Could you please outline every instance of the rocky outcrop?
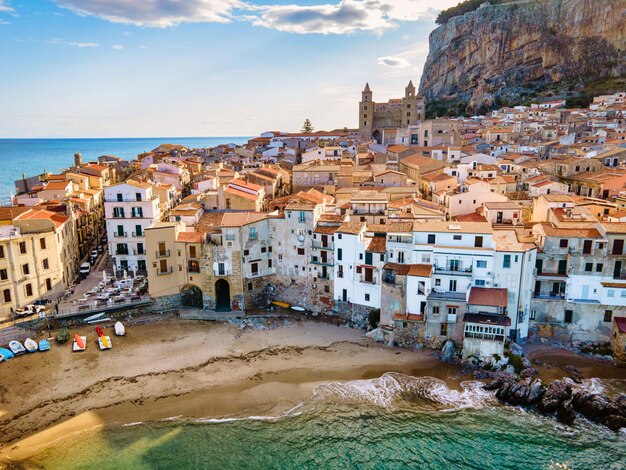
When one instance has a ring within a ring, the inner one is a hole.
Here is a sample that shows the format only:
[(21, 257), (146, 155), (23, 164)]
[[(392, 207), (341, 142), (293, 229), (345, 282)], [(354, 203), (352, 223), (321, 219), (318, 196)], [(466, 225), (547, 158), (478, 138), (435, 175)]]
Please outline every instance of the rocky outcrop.
[[(577, 93), (589, 83), (606, 82), (606, 87), (616, 86), (615, 79), (626, 76), (626, 9), (624, 0), (515, 0), (501, 5), (483, 5), (478, 10), (453, 18), (433, 31), (429, 39), (429, 53), (424, 69), (419, 89), (420, 94), (425, 96), (430, 106), (438, 102), (461, 103), (473, 110), (484, 106), (520, 101), (533, 98), (539, 90), (550, 90), (558, 96)], [(596, 91), (614, 91), (601, 89)]]
[(573, 393), (572, 388), (566, 381), (554, 381), (546, 387), (540, 379), (527, 378), (519, 380), (498, 378), (484, 387), (489, 390), (496, 390), (496, 397), (503, 402), (515, 406), (533, 407), (543, 414), (554, 414), (559, 421), (569, 425), (575, 421), (577, 413), (592, 421), (605, 425), (614, 431), (618, 431), (626, 426), (626, 395), (613, 399), (603, 395), (583, 390), (579, 390)]

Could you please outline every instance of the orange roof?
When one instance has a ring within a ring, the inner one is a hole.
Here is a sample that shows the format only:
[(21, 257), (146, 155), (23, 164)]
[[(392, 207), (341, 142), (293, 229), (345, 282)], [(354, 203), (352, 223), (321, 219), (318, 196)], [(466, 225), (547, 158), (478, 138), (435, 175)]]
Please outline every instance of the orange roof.
[(234, 185), (257, 191), (261, 190), (264, 187), (239, 179), (234, 179), (229, 182), (229, 186)]
[(178, 242), (191, 243), (202, 243), (204, 238), (204, 234), (199, 232), (179, 232), (177, 239)]
[(260, 195), (256, 194), (251, 194), (241, 190), (234, 188), (229, 187), (224, 190), (225, 194), (226, 193), (232, 194), (240, 197), (247, 198), (245, 199), (256, 201)]
[(498, 307), (506, 307), (508, 303), (508, 292), (506, 288), (493, 288), (471, 287), (470, 294), (468, 301), (469, 305), (491, 306)]
[(14, 220), (41, 220), (46, 219), (50, 220), (54, 223), (56, 227), (60, 227), (70, 218), (62, 214), (54, 212), (41, 209), (32, 209), (17, 216)]
[(64, 181), (58, 181), (54, 180), (56, 181), (49, 181), (45, 186), (45, 190), (49, 190), (66, 189), (69, 184), (71, 184), (71, 182), (63, 180)]
[(380, 253), (386, 253), (386, 236), (374, 236), (365, 251), (369, 252)]

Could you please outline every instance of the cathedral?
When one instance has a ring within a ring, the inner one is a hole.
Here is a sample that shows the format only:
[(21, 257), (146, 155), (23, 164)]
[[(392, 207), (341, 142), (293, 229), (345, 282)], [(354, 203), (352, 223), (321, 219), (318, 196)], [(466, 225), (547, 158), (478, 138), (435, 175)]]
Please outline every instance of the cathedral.
[(405, 94), (403, 98), (391, 99), (385, 103), (375, 103), (373, 100), (373, 95), (368, 83), (364, 88), (361, 101), (359, 105), (359, 130), (362, 135), (373, 137), (377, 142), (383, 143), (385, 131), (395, 131), (400, 128), (418, 124), (425, 119), (425, 108), (424, 99), (416, 94), (416, 90), (411, 80), (405, 89)]

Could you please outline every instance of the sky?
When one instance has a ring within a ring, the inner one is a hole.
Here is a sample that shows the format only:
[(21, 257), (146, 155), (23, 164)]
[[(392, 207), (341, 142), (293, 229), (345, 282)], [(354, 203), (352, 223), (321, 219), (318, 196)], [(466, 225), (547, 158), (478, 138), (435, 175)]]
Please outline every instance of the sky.
[(201, 136), (253, 136), (267, 130), (298, 131), (307, 117), (318, 130), (357, 126), (359, 95), (368, 81), (376, 102), (402, 96), (409, 79), (417, 86), (428, 51), (428, 34), (436, 27), (434, 20), (439, 10), (457, 4), (456, 0), (0, 0), (0, 138), (37, 138)]

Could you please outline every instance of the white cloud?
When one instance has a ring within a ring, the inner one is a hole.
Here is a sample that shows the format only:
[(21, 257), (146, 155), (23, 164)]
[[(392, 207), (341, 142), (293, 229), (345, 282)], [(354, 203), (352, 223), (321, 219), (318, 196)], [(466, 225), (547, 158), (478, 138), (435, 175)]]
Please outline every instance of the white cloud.
[(125, 46), (117, 44), (112, 46), (112, 49), (117, 50), (123, 50)]
[(241, 0), (97, 0), (55, 0), (58, 5), (72, 10), (79, 14), (96, 16), (112, 22), (131, 24), (138, 26), (163, 27), (170, 27), (185, 23), (199, 23), (210, 22), (225, 23), (231, 20), (234, 9), (246, 6)]
[(393, 68), (406, 68), (411, 66), (410, 62), (405, 58), (389, 56), (384, 56), (386, 57), (381, 57), (376, 60), (378, 64)]
[(14, 9), (8, 5), (6, 4), (6, 0), (0, 0), (0, 12), (14, 12)]
[(386, 30), (396, 28), (401, 22), (414, 21), (424, 18), (432, 19), (438, 10), (456, 4), (457, 0), (327, 0), (331, 3), (318, 5), (280, 4), (258, 5), (252, 4), (250, 0), (55, 0), (57, 4), (82, 15), (96, 16), (112, 22), (154, 27), (170, 27), (185, 23), (224, 23), (234, 20), (249, 21), (255, 25), (286, 32), (304, 34), (348, 34), (361, 31), (381, 34)]
[(415, 21), (425, 17), (431, 18), (434, 12), (433, 7), (442, 8), (458, 3), (458, 0), (439, 0), (435, 2), (431, 0), (341, 0), (337, 3), (317, 5), (279, 5), (259, 7), (260, 15), (253, 20), (253, 24), (292, 33), (307, 34), (313, 33), (324, 34), (348, 34), (361, 31), (372, 32), (380, 34), (389, 29), (396, 28), (400, 22)]
[(101, 45), (100, 44), (93, 42), (69, 42), (68, 45), (81, 48), (89, 48), (98, 47)]

